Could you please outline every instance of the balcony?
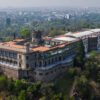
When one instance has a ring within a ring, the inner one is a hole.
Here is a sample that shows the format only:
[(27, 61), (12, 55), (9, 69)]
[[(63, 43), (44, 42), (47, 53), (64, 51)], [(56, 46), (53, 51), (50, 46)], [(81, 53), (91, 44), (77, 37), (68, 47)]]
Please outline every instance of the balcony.
[(75, 55), (71, 56), (62, 61), (56, 62), (53, 64), (45, 66), (47, 67), (36, 68), (42, 70), (46, 70), (54, 67), (58, 65), (60, 65), (72, 62), (73, 61), (73, 57), (75, 57)]
[(17, 69), (18, 68), (17, 64), (10, 63), (12, 64), (5, 62), (1, 62), (0, 60), (0, 65), (3, 66), (4, 66)]
[(14, 58), (4, 56), (0, 56), (1, 59), (10, 60), (17, 61), (17, 57), (16, 59)]

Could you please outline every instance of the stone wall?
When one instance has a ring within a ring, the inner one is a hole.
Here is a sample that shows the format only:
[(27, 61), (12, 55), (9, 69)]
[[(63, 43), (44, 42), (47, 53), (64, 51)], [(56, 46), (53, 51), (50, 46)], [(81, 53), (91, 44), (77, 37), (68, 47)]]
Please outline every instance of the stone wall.
[(34, 79), (37, 81), (39, 81), (48, 82), (53, 80), (61, 75), (66, 73), (68, 68), (73, 66), (73, 62), (68, 63), (63, 65), (58, 65), (54, 67), (47, 70), (42, 70), (38, 69), (40, 70), (35, 70), (33, 74)]
[(8, 67), (6, 66), (7, 67), (3, 66), (0, 65), (0, 72), (7, 76), (9, 78), (17, 79), (28, 78), (28, 71), (26, 70), (17, 69)]
[(43, 69), (27, 70), (18, 69), (12, 68), (5, 66), (7, 67), (3, 66), (0, 66), (0, 71), (9, 78), (17, 79), (28, 78), (33, 78), (35, 82), (36, 81), (40, 81), (47, 82), (54, 80), (54, 79), (59, 77), (61, 75), (66, 73), (68, 68), (73, 66), (73, 61), (70, 62), (65, 64), (60, 64), (54, 67), (47, 69), (43, 70)]
[(16, 69), (8, 67), (2, 66), (0, 64), (0, 68), (1, 72), (9, 78), (18, 79), (19, 77), (18, 69)]

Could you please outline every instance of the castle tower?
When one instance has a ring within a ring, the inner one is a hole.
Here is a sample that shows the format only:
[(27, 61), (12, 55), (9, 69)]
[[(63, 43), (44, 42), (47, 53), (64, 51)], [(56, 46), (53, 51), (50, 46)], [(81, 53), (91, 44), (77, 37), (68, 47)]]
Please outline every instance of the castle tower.
[(42, 41), (43, 43), (42, 36), (42, 32), (38, 30), (39, 31), (33, 31), (32, 34), (32, 42), (36, 44), (37, 45), (41, 45)]

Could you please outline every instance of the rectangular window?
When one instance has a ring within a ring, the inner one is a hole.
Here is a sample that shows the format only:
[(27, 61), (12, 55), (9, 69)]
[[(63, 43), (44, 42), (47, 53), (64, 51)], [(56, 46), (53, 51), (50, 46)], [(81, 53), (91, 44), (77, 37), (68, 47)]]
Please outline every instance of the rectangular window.
[(46, 75), (50, 74), (48, 73), (48, 72), (44, 74)]
[(39, 73), (39, 75), (43, 75), (43, 73)]
[(29, 58), (29, 56), (26, 56), (26, 60), (30, 59)]
[(26, 67), (29, 68), (29, 64), (26, 64)]
[(19, 55), (19, 59), (21, 59), (21, 55)]

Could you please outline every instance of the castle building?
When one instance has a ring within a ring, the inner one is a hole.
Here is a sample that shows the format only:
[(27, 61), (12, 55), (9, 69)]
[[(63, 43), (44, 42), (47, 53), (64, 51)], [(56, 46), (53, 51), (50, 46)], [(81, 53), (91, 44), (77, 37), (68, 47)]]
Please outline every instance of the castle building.
[(66, 71), (68, 68), (73, 66), (73, 60), (76, 55), (76, 51), (78, 42), (80, 42), (80, 40), (82, 40), (84, 45), (84, 50), (86, 54), (91, 51), (100, 49), (100, 29), (89, 29), (89, 30), (82, 32), (71, 33), (67, 33), (63, 35), (57, 36), (53, 38), (49, 37), (45, 37), (43, 38), (44, 42), (44, 45), (32, 45), (27, 41), (23, 39), (16, 39), (12, 41), (6, 42), (0, 42), (0, 71), (6, 75), (10, 78), (20, 79), (25, 78), (31, 78), (35, 80), (36, 81), (45, 81), (47, 82), (53, 80), (58, 76), (64, 73), (66, 73)]

